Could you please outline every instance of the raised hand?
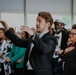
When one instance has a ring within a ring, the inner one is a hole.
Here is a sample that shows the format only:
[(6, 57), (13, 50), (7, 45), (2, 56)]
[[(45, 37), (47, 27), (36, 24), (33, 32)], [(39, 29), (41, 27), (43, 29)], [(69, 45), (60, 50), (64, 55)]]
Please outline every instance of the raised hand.
[(0, 20), (0, 22), (6, 30), (10, 30), (8, 29), (10, 28), (5, 21)]
[(65, 49), (65, 52), (64, 50), (62, 50), (58, 51), (59, 56), (63, 51), (64, 51), (64, 55), (65, 54), (73, 50), (75, 47), (69, 47)]
[(5, 60), (6, 62), (10, 62), (10, 58), (8, 57), (6, 57)]
[(65, 49), (65, 53), (67, 53), (73, 50), (75, 47), (69, 47)]
[(6, 57), (5, 60), (6, 62), (10, 62), (10, 58), (8, 57)]
[(23, 31), (25, 31), (29, 33), (29, 35), (33, 35), (34, 33), (32, 29), (26, 26), (21, 26), (20, 30)]

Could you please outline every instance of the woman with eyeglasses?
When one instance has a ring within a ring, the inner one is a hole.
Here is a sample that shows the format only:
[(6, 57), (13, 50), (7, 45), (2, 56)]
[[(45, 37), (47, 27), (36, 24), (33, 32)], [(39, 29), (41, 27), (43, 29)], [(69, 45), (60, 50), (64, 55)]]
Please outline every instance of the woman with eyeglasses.
[(69, 34), (68, 47), (64, 50), (60, 50), (58, 53), (62, 59), (63, 61), (63, 70), (62, 75), (76, 75), (76, 25), (75, 23), (72, 27), (72, 28)]

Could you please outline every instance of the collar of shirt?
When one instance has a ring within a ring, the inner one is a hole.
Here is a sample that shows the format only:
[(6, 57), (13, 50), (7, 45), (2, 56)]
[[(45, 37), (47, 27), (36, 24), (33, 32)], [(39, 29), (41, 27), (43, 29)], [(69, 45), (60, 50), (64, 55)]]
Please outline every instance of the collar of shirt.
[(39, 34), (39, 38), (40, 38), (44, 35), (50, 31), (46, 31), (48, 32), (38, 33)]

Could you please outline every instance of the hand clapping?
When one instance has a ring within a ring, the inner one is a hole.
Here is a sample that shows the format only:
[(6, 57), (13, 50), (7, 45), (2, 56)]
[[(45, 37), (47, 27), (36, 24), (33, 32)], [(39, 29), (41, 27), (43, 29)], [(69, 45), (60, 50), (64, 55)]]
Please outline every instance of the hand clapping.
[(5, 21), (0, 20), (0, 22), (6, 30), (10, 30), (8, 29), (10, 28)]

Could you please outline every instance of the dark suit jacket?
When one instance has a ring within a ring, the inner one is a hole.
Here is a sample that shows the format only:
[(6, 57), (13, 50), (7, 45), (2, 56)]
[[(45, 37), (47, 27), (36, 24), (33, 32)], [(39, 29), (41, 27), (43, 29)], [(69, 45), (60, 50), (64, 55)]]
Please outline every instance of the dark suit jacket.
[(67, 49), (67, 42), (69, 37), (69, 33), (64, 27), (61, 32), (62, 32), (62, 36), (61, 43), (61, 49), (64, 50), (65, 50), (66, 47)]
[(63, 61), (65, 62), (64, 65), (63, 75), (76, 75), (76, 43), (74, 46), (75, 48), (71, 51), (66, 54), (63, 55)]
[[(10, 40), (16, 45), (21, 47), (25, 47), (28, 49), (27, 52), (26, 56), (27, 54), (26, 58), (27, 59), (28, 54), (30, 49), (31, 43), (31, 41), (34, 45), (34, 47), (32, 49), (29, 60), (30, 60), (30, 63), (33, 68), (34, 72), (35, 70), (36, 75), (52, 75), (51, 64), (52, 57), (55, 49), (55, 47), (57, 43), (56, 38), (54, 36), (50, 35), (50, 33), (49, 32), (44, 35), (41, 39), (36, 35), (34, 40), (31, 39), (33, 38), (26, 39), (28, 40), (23, 40), (19, 38), (9, 29), (6, 33), (6, 36), (10, 38), (8, 39), (12, 39)], [(27, 61), (27, 60), (24, 62), (26, 63)]]

